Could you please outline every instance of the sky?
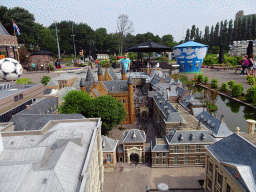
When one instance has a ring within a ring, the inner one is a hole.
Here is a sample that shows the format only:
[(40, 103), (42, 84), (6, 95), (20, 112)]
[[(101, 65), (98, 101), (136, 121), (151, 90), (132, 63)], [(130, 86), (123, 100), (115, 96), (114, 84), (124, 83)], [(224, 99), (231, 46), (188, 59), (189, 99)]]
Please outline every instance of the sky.
[(64, 20), (68, 21), (70, 20), (76, 23), (86, 23), (94, 30), (101, 27), (106, 28), (108, 33), (115, 33), (117, 29), (117, 19), (120, 14), (128, 14), (129, 20), (133, 22), (134, 35), (150, 32), (161, 37), (164, 35), (171, 34), (177, 42), (185, 38), (185, 33), (188, 28), (191, 29), (192, 25), (197, 25), (204, 35), (205, 26), (217, 25), (216, 23), (226, 19), (229, 21), (231, 19), (235, 20), (235, 16), (238, 11), (243, 10), (245, 15), (252, 14), (256, 14), (256, 0), (168, 0), (170, 1), (164, 0), (0, 0), (0, 4), (9, 8), (18, 6), (26, 9), (35, 16), (35, 21), (47, 27), (55, 21), (59, 22)]

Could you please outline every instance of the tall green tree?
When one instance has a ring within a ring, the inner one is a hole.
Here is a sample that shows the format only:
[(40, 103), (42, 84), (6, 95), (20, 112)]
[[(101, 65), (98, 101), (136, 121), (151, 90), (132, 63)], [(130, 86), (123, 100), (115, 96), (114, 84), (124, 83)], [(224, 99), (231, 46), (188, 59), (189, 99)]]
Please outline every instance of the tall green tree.
[(238, 21), (237, 18), (234, 22), (234, 27), (232, 33), (233, 42), (234, 41), (238, 41), (239, 37), (239, 30), (238, 25)]
[(247, 35), (246, 34), (248, 29), (247, 28), (247, 17), (243, 17), (242, 20), (242, 22), (240, 26), (241, 26), (240, 36), (241, 40), (247, 40), (247, 36), (246, 38)]
[(218, 22), (215, 27), (214, 36), (214, 41), (213, 42), (214, 46), (218, 46), (219, 44), (219, 29), (220, 27), (219, 22)]
[(209, 44), (211, 48), (214, 44), (214, 33), (215, 35), (214, 31), (214, 27), (212, 24), (210, 35), (210, 43)]
[(242, 28), (242, 19), (240, 18), (238, 18), (237, 29), (236, 28), (237, 41), (241, 41), (243, 36), (242, 33), (243, 33)]
[(231, 19), (228, 24), (228, 36), (227, 40), (228, 38), (228, 43), (231, 44), (233, 43), (233, 33), (232, 35), (233, 27), (233, 20)]
[(195, 40), (196, 42), (200, 42), (200, 34), (198, 26), (196, 29)]
[(162, 40), (161, 39), (157, 34), (154, 38), (154, 41), (160, 44), (161, 44)]
[(194, 39), (196, 34), (196, 27), (197, 26), (193, 25), (190, 33), (190, 39)]
[(253, 15), (252, 19), (251, 28), (251, 33), (252, 39), (256, 39), (256, 15)]
[(252, 17), (248, 17), (247, 20), (247, 25), (246, 29), (247, 27), (246, 34), (246, 40), (248, 40), (252, 39), (251, 31), (252, 27)]
[(0, 22), (3, 23), (4, 23), (4, 16), (7, 11), (8, 11), (7, 7), (1, 5), (0, 8)]
[(222, 33), (221, 40), (222, 44), (223, 42), (224, 50), (228, 50), (229, 48), (228, 33), (228, 25), (227, 27), (228, 23), (226, 19), (223, 24)]
[(209, 26), (206, 26), (205, 29), (203, 41), (205, 45), (206, 43), (208, 46), (210, 38), (209, 30)]
[(170, 47), (172, 47), (176, 45), (177, 44), (174, 44), (173, 36), (169, 34), (168, 35), (164, 35), (162, 38), (162, 43), (167, 46)]
[(185, 42), (189, 41), (190, 39), (190, 30), (188, 28), (186, 32)]

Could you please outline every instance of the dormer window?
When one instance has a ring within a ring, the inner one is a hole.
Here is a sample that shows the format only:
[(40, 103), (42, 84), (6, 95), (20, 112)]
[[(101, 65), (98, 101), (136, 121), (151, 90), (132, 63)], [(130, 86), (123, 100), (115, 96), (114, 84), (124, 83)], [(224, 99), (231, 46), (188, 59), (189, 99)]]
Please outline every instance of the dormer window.
[(205, 136), (202, 132), (201, 136), (201, 140), (204, 141), (205, 141)]
[(191, 132), (190, 136), (190, 140), (193, 141), (195, 140), (195, 138), (193, 134)]
[(216, 123), (212, 123), (211, 126), (211, 128), (214, 128), (215, 124)]
[(180, 141), (183, 141), (184, 139), (183, 135), (181, 133), (179, 139), (180, 137)]
[(208, 120), (207, 123), (208, 126), (211, 122), (211, 120)]

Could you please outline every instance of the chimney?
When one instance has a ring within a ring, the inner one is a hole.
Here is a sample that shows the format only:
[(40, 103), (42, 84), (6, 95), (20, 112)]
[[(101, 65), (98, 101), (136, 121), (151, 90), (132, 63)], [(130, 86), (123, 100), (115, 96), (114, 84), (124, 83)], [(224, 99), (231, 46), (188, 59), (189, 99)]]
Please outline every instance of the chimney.
[(30, 105), (26, 105), (26, 109), (30, 110)]
[(237, 127), (235, 133), (238, 134), (240, 133), (240, 129), (241, 128)]
[(247, 119), (249, 120), (245, 120), (248, 122), (247, 131), (248, 134), (254, 134), (255, 130), (255, 127), (256, 121), (251, 119)]
[(221, 118), (221, 123), (224, 123), (224, 115), (222, 113)]
[(134, 130), (133, 136), (133, 140), (136, 140), (136, 135)]

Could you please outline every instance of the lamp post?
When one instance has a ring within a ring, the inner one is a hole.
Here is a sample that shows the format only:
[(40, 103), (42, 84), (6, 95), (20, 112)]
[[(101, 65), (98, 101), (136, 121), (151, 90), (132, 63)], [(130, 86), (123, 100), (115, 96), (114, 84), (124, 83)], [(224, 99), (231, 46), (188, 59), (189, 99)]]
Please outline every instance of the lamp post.
[(74, 55), (76, 59), (76, 50), (74, 40), (74, 36), (75, 36), (73, 32), (73, 22), (72, 25), (72, 35), (70, 36), (73, 36), (73, 40), (74, 48)]
[(57, 40), (58, 54), (60, 60), (60, 49), (58, 40), (57, 27), (56, 22), (55, 20), (56, 33)]

